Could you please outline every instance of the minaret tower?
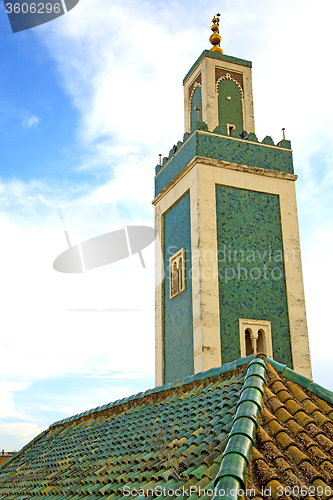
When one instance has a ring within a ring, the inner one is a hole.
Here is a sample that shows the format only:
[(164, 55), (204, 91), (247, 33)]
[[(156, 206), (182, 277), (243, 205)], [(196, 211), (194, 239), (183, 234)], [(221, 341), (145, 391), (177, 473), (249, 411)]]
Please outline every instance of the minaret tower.
[(161, 385), (227, 363), (256, 352), (262, 352), (302, 374), (311, 377), (311, 369), (302, 273), (295, 189), (295, 180), (290, 141), (283, 138), (277, 145), (268, 135), (260, 143), (255, 134), (253, 104), (251, 62), (225, 55), (220, 47), (219, 14), (213, 18), (211, 41), (213, 49), (203, 51), (184, 78), (185, 135), (156, 168), (155, 187), (155, 226), (163, 247), (156, 246), (156, 384)]

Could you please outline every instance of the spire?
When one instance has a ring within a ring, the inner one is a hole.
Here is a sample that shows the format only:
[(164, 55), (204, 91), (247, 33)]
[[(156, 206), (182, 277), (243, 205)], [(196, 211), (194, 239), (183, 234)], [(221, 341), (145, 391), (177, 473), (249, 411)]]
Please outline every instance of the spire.
[(211, 28), (213, 32), (213, 33), (210, 37), (210, 41), (213, 46), (210, 50), (218, 53), (223, 54), (223, 50), (220, 47), (221, 37), (219, 34), (219, 23), (220, 19), (219, 18), (220, 14), (219, 13), (215, 16), (214, 16), (212, 20), (213, 24)]

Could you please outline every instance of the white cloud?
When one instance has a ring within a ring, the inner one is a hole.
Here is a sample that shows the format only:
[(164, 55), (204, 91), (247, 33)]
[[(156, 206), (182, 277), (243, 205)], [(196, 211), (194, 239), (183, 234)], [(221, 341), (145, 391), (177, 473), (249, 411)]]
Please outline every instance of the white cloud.
[[(32, 423), (19, 422), (15, 423), (6, 423), (0, 422), (0, 433), (5, 435), (14, 437), (16, 442), (20, 445), (27, 443), (39, 434), (45, 429), (45, 427), (41, 427), (36, 424)], [(6, 447), (6, 451), (10, 451), (7, 449)]]
[[(32, 224), (22, 229), (2, 215), (0, 222), (2, 233), (6, 235), (1, 247), (0, 271), (4, 285), (0, 290), (0, 298), (3, 313), (0, 318), (1, 331), (7, 331), (7, 342), (3, 347), (0, 373), (9, 377), (22, 377), (25, 381), (51, 376), (58, 376), (70, 373), (88, 373), (100, 370), (123, 371), (125, 356), (130, 369), (150, 373), (153, 369), (153, 348), (143, 351), (141, 345), (149, 341), (153, 345), (153, 301), (154, 285), (153, 272), (154, 266), (153, 245), (142, 251), (147, 267), (146, 271), (141, 267), (139, 257), (135, 255), (114, 264), (80, 275), (58, 273), (53, 270), (52, 263), (58, 254), (66, 250), (66, 241), (62, 230), (57, 232)], [(78, 219), (82, 226), (81, 231), (91, 232), (90, 222), (94, 226), (95, 233), (91, 237), (108, 231), (107, 216), (111, 214), (103, 199), (104, 187), (101, 191), (105, 217), (97, 217), (102, 213), (98, 206), (98, 189), (94, 199), (97, 207), (93, 218), (88, 219), (92, 206), (88, 205), (89, 210)], [(12, 190), (12, 199), (16, 196), (24, 211), (24, 199), (29, 207), (33, 203), (38, 206), (38, 199), (34, 196), (22, 198), (22, 193), (27, 189), (24, 183), (18, 183), (17, 188)], [(132, 309), (138, 312), (111, 312), (103, 314), (68, 312), (72, 309)], [(40, 195), (47, 200), (47, 190), (41, 190)], [(141, 218), (141, 225), (150, 224)], [(140, 217), (133, 221), (140, 224)], [(143, 352), (139, 357), (136, 352)], [(127, 346), (125, 351), (124, 340)]]
[[(57, 208), (67, 203), (73, 196), (78, 197), (86, 187), (79, 184), (75, 186), (69, 186), (64, 190), (62, 183), (54, 181), (51, 186), (44, 181), (36, 179), (26, 181), (16, 178), (5, 181), (0, 179), (0, 224), (2, 228), (12, 232), (16, 226), (17, 231), (23, 231), (42, 226), (48, 215)], [(9, 223), (13, 224), (12, 228)]]
[[(170, 149), (172, 141), (182, 139), (182, 91), (181, 80), (188, 65), (185, 54), (178, 49), (185, 46), (190, 32), (184, 29), (173, 34), (150, 4), (144, 5), (134, 2), (113, 3), (105, 9), (104, 2), (97, 0), (94, 5), (84, 2), (77, 8), (75, 22), (67, 15), (66, 22), (62, 24), (57, 37), (49, 42), (50, 53), (56, 58), (63, 83), (81, 112), (82, 120), (81, 135), (84, 142), (105, 137), (116, 139), (112, 152), (116, 157), (129, 151), (136, 152), (146, 148), (151, 149), (157, 142), (161, 142), (161, 131), (167, 129), (166, 124), (172, 122), (173, 126), (164, 138), (165, 147)], [(131, 19), (130, 25), (124, 29), (124, 19)], [(179, 75), (177, 84), (174, 78), (175, 73)], [(159, 151), (155, 151), (156, 161)]]
[(331, 308), (331, 284), (333, 281), (333, 271), (331, 263), (333, 242), (333, 227), (326, 230), (318, 230), (312, 234), (312, 242), (308, 242), (304, 247), (302, 253), (303, 258), (304, 278), (307, 303), (312, 305), (307, 311), (309, 329), (312, 334), (310, 337), (312, 355), (318, 357), (326, 357), (327, 353), (331, 353), (333, 348), (333, 339), (329, 333), (330, 327), (329, 315)]
[(28, 385), (26, 382), (17, 382), (1, 380), (0, 383), (0, 419), (9, 418), (18, 418), (22, 419), (25, 412), (21, 410), (19, 412), (15, 407), (14, 397), (13, 393), (27, 389)]
[(27, 111), (25, 114), (25, 115), (22, 120), (21, 125), (22, 126), (26, 128), (30, 129), (37, 126), (40, 122), (40, 118), (39, 118), (36, 116), (31, 114)]
[[(203, 49), (210, 47), (208, 41), (212, 6), (208, 9), (198, 1), (192, 4), (190, 15), (186, 3), (173, 2), (168, 8), (164, 5), (132, 1), (114, 2), (105, 10), (103, 0), (96, 0), (93, 5), (82, 0), (71, 16), (66, 16), (56, 36), (47, 41), (50, 53), (56, 59), (61, 81), (81, 113), (80, 136), (85, 147), (90, 144), (89, 150), (81, 165), (82, 169), (93, 169), (100, 165), (110, 165), (113, 170), (123, 166), (133, 173), (135, 169), (131, 165), (133, 158), (141, 159), (151, 156), (151, 169), (157, 162), (158, 153), (167, 154), (172, 145), (183, 138), (183, 115), (182, 78)], [(325, 0), (314, 10), (311, 2), (297, 0), (292, 3), (283, 0), (277, 4), (268, 4), (263, 0), (257, 0), (254, 8), (247, 10), (241, 0), (226, 3), (221, 20), (222, 45), (226, 53), (253, 59), (253, 81), (257, 134), (260, 140), (266, 135), (272, 135), (276, 142), (282, 138), (281, 128), (285, 127), (295, 149), (296, 167), (298, 173), (307, 173), (305, 159), (319, 149), (324, 139), (331, 137), (333, 129), (327, 98), (325, 79), (318, 77), (318, 67), (324, 68), (329, 56), (329, 21), (332, 4)], [(148, 174), (141, 169), (141, 186), (151, 186), (152, 168)], [(128, 18), (132, 21), (124, 28), (123, 20)]]

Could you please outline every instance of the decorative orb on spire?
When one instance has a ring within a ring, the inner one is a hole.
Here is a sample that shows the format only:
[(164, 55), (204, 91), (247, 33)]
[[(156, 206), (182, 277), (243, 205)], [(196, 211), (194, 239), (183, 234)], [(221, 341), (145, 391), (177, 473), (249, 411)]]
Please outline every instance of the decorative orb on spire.
[(210, 37), (210, 41), (213, 46), (210, 50), (218, 53), (223, 54), (223, 50), (220, 47), (221, 37), (219, 33), (219, 23), (220, 19), (219, 18), (220, 14), (219, 13), (215, 16), (214, 16), (212, 20), (213, 24), (211, 28), (212, 29), (213, 33)]

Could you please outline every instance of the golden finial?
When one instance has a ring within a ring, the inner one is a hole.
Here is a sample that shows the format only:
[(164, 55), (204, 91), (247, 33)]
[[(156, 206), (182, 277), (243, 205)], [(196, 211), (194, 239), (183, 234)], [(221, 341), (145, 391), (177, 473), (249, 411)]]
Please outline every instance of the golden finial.
[(212, 20), (213, 24), (211, 28), (213, 32), (213, 33), (210, 37), (210, 41), (213, 46), (210, 50), (218, 53), (223, 54), (223, 50), (220, 47), (221, 37), (219, 34), (219, 23), (220, 19), (219, 18), (220, 14), (219, 13), (215, 16), (214, 16)]

